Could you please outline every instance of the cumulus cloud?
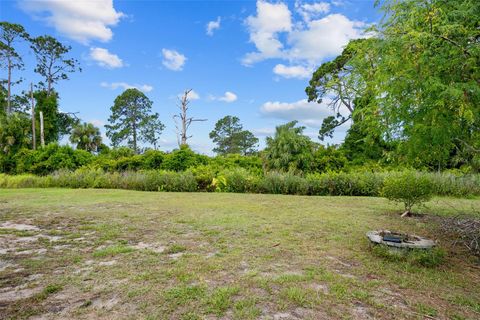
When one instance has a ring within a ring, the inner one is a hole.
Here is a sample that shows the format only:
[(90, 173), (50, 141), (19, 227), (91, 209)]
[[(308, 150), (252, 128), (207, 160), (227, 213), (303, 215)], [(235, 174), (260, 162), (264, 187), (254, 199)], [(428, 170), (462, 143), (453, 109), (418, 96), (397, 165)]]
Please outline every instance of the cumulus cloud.
[(213, 36), (215, 30), (220, 28), (221, 21), (221, 17), (217, 17), (217, 19), (213, 21), (209, 21), (206, 26), (206, 34), (210, 36)]
[(292, 78), (305, 79), (311, 77), (313, 69), (311, 68), (298, 65), (294, 66), (287, 66), (282, 64), (278, 64), (273, 68), (273, 72), (278, 75), (287, 78)]
[(360, 38), (363, 33), (364, 23), (350, 20), (342, 14), (331, 14), (323, 18), (310, 21), (306, 29), (296, 30), (289, 34), (288, 40), (292, 47), (289, 51), (289, 55), (290, 59), (307, 61), (313, 64), (321, 62), (324, 58), (335, 56), (341, 53), (344, 47), (351, 39)]
[(212, 95), (208, 98), (211, 100), (216, 100), (225, 102), (230, 103), (236, 101), (238, 97), (237, 96), (235, 93), (228, 91), (226, 91), (224, 95), (219, 97), (213, 96)]
[(103, 42), (107, 42), (112, 38), (113, 34), (111, 27), (117, 25), (121, 18), (125, 16), (123, 13), (115, 10), (112, 0), (98, 0), (94, 1), (80, 0), (73, 1), (55, 0), (29, 1), (23, 0), (19, 2), (21, 8), (35, 18), (44, 21), (49, 25), (53, 27), (60, 33), (69, 38), (84, 44), (88, 44), (92, 40), (98, 40)]
[(309, 102), (305, 99), (304, 99), (291, 103), (283, 102), (266, 102), (261, 106), (260, 110), (263, 115), (270, 117), (288, 121), (297, 120), (306, 125), (313, 127), (320, 127), (323, 119), (331, 114), (328, 109), (317, 104), (318, 103)]
[(243, 58), (242, 62), (246, 65), (250, 65), (256, 62), (269, 58), (277, 58), (282, 56), (283, 45), (278, 36), (280, 32), (288, 32), (292, 30), (292, 22), (291, 13), (286, 4), (282, 3), (270, 3), (263, 1), (257, 1), (257, 9), (256, 16), (249, 16), (245, 22), (248, 28), (250, 35), (250, 40), (256, 47), (258, 51), (249, 53)]
[(89, 55), (91, 59), (97, 62), (97, 64), (103, 67), (109, 68), (111, 69), (116, 68), (120, 68), (124, 66), (123, 60), (119, 58), (118, 55), (110, 53), (107, 49), (96, 47), (92, 47), (94, 48), (90, 48), (90, 53)]
[[(256, 51), (247, 53), (242, 59), (242, 63), (247, 66), (263, 60), (275, 58), (286, 60), (295, 65), (300, 65), (304, 68), (312, 69), (327, 58), (338, 55), (349, 40), (362, 37), (365, 23), (359, 21), (351, 20), (342, 14), (334, 13), (328, 14), (331, 6), (325, 2), (305, 4), (298, 2), (294, 6), (304, 20), (296, 21), (292, 18), (292, 13), (285, 3), (269, 3), (262, 0), (258, 0), (256, 15), (249, 16), (245, 21), (250, 37), (250, 41), (256, 46)], [(279, 75), (292, 78), (304, 78), (306, 75), (298, 76), (300, 69), (279, 65), (274, 71)], [(298, 74), (294, 77), (291, 73)]]
[[(308, 102), (307, 99), (304, 99), (289, 103), (287, 102), (266, 102), (260, 107), (260, 111), (264, 116), (288, 121), (297, 120), (304, 125), (313, 128), (320, 128), (324, 118), (334, 115), (333, 111), (329, 106), (330, 100), (327, 98), (320, 104), (313, 102)], [(347, 116), (349, 111), (344, 108), (340, 108), (340, 113)], [(345, 124), (347, 129), (350, 125), (350, 121)]]
[(184, 55), (174, 50), (167, 49), (163, 48), (165, 49), (162, 49), (162, 53), (163, 59), (162, 64), (169, 69), (175, 71), (181, 71), (187, 59)]
[(153, 86), (145, 84), (143, 85), (134, 84), (134, 85), (126, 83), (127, 82), (111, 82), (113, 83), (102, 82), (100, 85), (101, 87), (108, 88), (112, 90), (117, 90), (115, 89), (121, 88), (124, 90), (128, 89), (135, 88), (146, 93), (147, 93), (153, 90)]
[(326, 2), (321, 2), (311, 3), (301, 4), (300, 2), (296, 2), (295, 5), (297, 12), (303, 17), (304, 21), (309, 21), (313, 18), (315, 18), (322, 14), (327, 14), (330, 10), (330, 4)]
[[(197, 91), (191, 90), (188, 95), (189, 100), (198, 100), (200, 99), (200, 95), (196, 92)], [(184, 93), (180, 93), (176, 96), (179, 98), (183, 97)]]

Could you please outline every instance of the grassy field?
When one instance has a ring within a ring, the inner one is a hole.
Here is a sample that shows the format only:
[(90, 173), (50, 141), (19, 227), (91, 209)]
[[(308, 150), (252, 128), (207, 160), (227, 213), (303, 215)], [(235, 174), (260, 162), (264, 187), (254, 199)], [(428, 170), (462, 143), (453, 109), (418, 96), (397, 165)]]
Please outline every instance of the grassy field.
[[(245, 194), (191, 193), (156, 193), (115, 190), (28, 189), (10, 190), (0, 189), (0, 318), (65, 319), (368, 319), (480, 319), (480, 267), (459, 248), (452, 249), (432, 217), (472, 211), (480, 206), (480, 199), (460, 199), (438, 198), (428, 203), (423, 217), (401, 218), (397, 214), (402, 208), (379, 198), (347, 197), (313, 197)], [(428, 268), (406, 263), (389, 262), (373, 253), (365, 237), (366, 231), (382, 228), (411, 232), (436, 239), (447, 252), (446, 261), (438, 267)]]

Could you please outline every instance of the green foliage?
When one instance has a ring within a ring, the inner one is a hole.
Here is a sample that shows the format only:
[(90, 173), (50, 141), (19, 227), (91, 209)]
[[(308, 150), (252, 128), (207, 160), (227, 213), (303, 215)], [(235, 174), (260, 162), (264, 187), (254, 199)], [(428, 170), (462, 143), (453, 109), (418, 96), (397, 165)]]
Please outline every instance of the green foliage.
[(383, 196), (392, 201), (403, 203), (406, 211), (411, 212), (412, 207), (415, 205), (420, 205), (429, 200), (433, 197), (434, 187), (430, 178), (426, 175), (418, 172), (410, 171), (404, 171), (404, 172), (393, 174), (389, 176), (385, 179), (382, 191)]
[(212, 150), (221, 155), (238, 153), (239, 154), (245, 155), (254, 153), (258, 140), (250, 131), (244, 130), (239, 118), (234, 116), (226, 116), (219, 120), (218, 120), (213, 131), (208, 135), (217, 146)]
[(138, 154), (139, 148), (138, 143), (143, 141), (156, 146), (160, 133), (164, 129), (164, 125), (160, 122), (158, 113), (152, 113), (152, 106), (153, 102), (143, 93), (137, 89), (133, 88), (124, 91), (121, 95), (117, 96), (111, 109), (111, 115), (108, 120), (110, 124), (105, 126), (107, 135), (112, 141), (112, 143), (115, 147), (124, 142)]
[(295, 175), (291, 173), (280, 173), (272, 172), (267, 174), (259, 183), (259, 190), (261, 193), (284, 194), (289, 194), (304, 195), (308, 194), (309, 187), (306, 179)]
[(78, 120), (68, 114), (62, 113), (59, 111), (58, 102), (58, 94), (54, 91), (49, 92), (45, 90), (41, 90), (34, 93), (34, 97), (36, 101), (35, 113), (36, 125), (36, 137), (37, 145), (40, 141), (40, 112), (43, 112), (44, 124), (44, 134), (45, 144), (54, 143), (58, 142), (64, 135), (69, 134), (72, 128), (78, 124)]
[(24, 150), (18, 153), (15, 158), (17, 163), (16, 170), (18, 173), (27, 172), (41, 175), (45, 175), (61, 169), (65, 169), (74, 170), (87, 165), (93, 161), (93, 156), (89, 153), (83, 150), (74, 150), (68, 146), (60, 146), (57, 144), (48, 144), (45, 148), (41, 148), (35, 151), (29, 150)]
[(330, 172), (332, 173), (320, 174), (311, 174), (306, 177), (309, 184), (310, 194), (317, 195), (351, 196), (378, 196), (383, 185), (384, 174), (380, 173), (362, 172), (352, 172), (348, 173), (342, 172)]
[(166, 170), (177, 171), (184, 171), (189, 168), (208, 163), (208, 157), (197, 154), (190, 149), (187, 145), (183, 145), (180, 149), (175, 150), (170, 153), (165, 155), (162, 166), (162, 168)]
[[(126, 189), (145, 191), (159, 191), (186, 192), (203, 191), (265, 193), (280, 194), (349, 196), (378, 196), (382, 191), (384, 180), (391, 180), (403, 174), (398, 172), (382, 173), (363, 172), (310, 174), (304, 178), (290, 173), (280, 173), (272, 172), (262, 177), (240, 168), (225, 170), (214, 174), (210, 166), (204, 166), (183, 172), (147, 170), (116, 172), (106, 172), (100, 168), (90, 169), (85, 167), (74, 171), (61, 170), (47, 176), (39, 176), (27, 174), (17, 175), (0, 175), (0, 188), (43, 187), (48, 187)], [(421, 173), (433, 183), (432, 189), (437, 195), (450, 196), (464, 196), (480, 195), (480, 176), (456, 176), (449, 174), (437, 174)], [(30, 151), (23, 157), (31, 160), (36, 152)], [(466, 185), (459, 194), (456, 186)], [(24, 167), (37, 168), (37, 166), (26, 163)], [(88, 152), (83, 151), (84, 155), (91, 156)]]
[(35, 55), (37, 61), (37, 65), (34, 71), (45, 78), (48, 94), (52, 93), (53, 85), (60, 80), (68, 80), (68, 74), (82, 69), (78, 67), (79, 63), (77, 59), (69, 58), (69, 59), (65, 57), (72, 48), (64, 45), (51, 36), (45, 35), (46, 36), (41, 36), (31, 39), (31, 47)]
[(19, 113), (14, 113), (8, 116), (4, 115), (0, 115), (0, 168), (1, 172), (14, 172), (16, 164), (14, 160), (15, 156), (21, 149), (26, 147), (30, 144), (31, 130), (29, 130), (29, 119), (26, 115)]
[(275, 137), (267, 137), (267, 146), (264, 152), (265, 162), (268, 169), (284, 172), (294, 172), (299, 173), (304, 172), (308, 172), (312, 169), (313, 157), (313, 144), (309, 138), (303, 134), (305, 127), (296, 127), (298, 121), (293, 121), (276, 127)]
[(314, 159), (314, 171), (318, 172), (339, 171), (343, 169), (347, 164), (347, 159), (344, 154), (342, 150), (340, 150), (335, 146), (331, 146), (325, 147), (319, 144), (313, 155)]
[(445, 168), (453, 154), (462, 154), (465, 159), (478, 152), (480, 125), (480, 87), (477, 82), (480, 77), (480, 49), (478, 43), (478, 16), (480, 12), (480, 5), (478, 1), (464, 0), (453, 1), (437, 0), (406, 0), (402, 1), (384, 0), (382, 6), (385, 16), (377, 31), (382, 39), (379, 49), (374, 82), (378, 93), (378, 101), (382, 106), (382, 113), (389, 126), (388, 130), (399, 142), (398, 153), (405, 157), (405, 161), (418, 167), (425, 166), (438, 169)]
[(102, 139), (100, 134), (100, 130), (92, 124), (84, 122), (83, 124), (75, 126), (71, 132), (70, 141), (71, 143), (76, 144), (76, 148), (90, 152), (97, 152), (99, 147), (102, 143)]
[(0, 112), (9, 115), (12, 110), (12, 98), (11, 89), (12, 85), (20, 83), (21, 79), (16, 81), (12, 80), (12, 74), (15, 69), (20, 70), (24, 68), (23, 60), (21, 56), (15, 48), (15, 43), (20, 40), (29, 40), (29, 36), (24, 27), (18, 24), (10, 23), (6, 21), (2, 21), (0, 24), (0, 67), (7, 69), (8, 75), (6, 81), (7, 88), (5, 93), (6, 102)]
[(236, 168), (234, 169), (230, 169), (223, 171), (217, 176), (213, 182), (214, 186), (216, 187), (216, 191), (227, 192), (242, 193), (251, 192), (255, 192), (258, 181), (257, 177), (248, 172), (246, 169), (240, 168)]

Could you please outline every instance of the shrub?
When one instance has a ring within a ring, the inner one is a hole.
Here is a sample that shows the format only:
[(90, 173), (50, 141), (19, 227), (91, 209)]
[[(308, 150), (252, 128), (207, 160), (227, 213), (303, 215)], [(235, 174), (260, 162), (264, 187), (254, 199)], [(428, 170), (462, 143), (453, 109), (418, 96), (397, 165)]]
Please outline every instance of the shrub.
[(263, 174), (262, 159), (258, 156), (244, 156), (237, 154), (230, 154), (223, 156), (218, 156), (211, 159), (210, 163), (216, 168), (220, 171), (226, 169), (230, 169), (241, 168), (245, 169), (255, 175), (259, 175)]
[(234, 168), (236, 169), (226, 170), (219, 174), (218, 178), (215, 181), (216, 190), (219, 191), (239, 193), (255, 192), (256, 188), (256, 178), (246, 170), (242, 168)]
[(310, 188), (309, 193), (313, 195), (356, 196), (377, 196), (383, 184), (383, 174), (377, 174), (368, 172), (348, 173), (341, 172), (343, 173), (329, 172), (331, 173), (317, 174), (313, 174), (307, 175), (307, 180)]
[(434, 187), (429, 177), (425, 174), (412, 171), (404, 171), (404, 172), (392, 174), (386, 177), (382, 191), (383, 196), (392, 201), (404, 203), (405, 209), (405, 214), (411, 213), (412, 207), (415, 205), (420, 205), (429, 200), (430, 200), (433, 195)]
[(217, 172), (212, 166), (205, 165), (201, 165), (194, 168), (189, 169), (195, 178), (198, 186), (199, 191), (215, 191), (216, 188), (214, 184), (214, 180), (216, 176)]
[(270, 172), (260, 181), (259, 191), (263, 193), (284, 194), (307, 195), (309, 189), (307, 180), (299, 176), (294, 175), (290, 173), (281, 174), (283, 173)]
[(145, 169), (160, 169), (164, 159), (165, 155), (165, 153), (161, 151), (155, 150), (148, 150), (143, 154), (143, 158), (142, 161), (143, 161), (142, 168)]
[(189, 168), (197, 166), (203, 164), (208, 164), (208, 157), (194, 153), (188, 146), (182, 146), (180, 149), (176, 150), (169, 154), (165, 155), (162, 165), (162, 169), (170, 171), (184, 171)]
[(21, 173), (26, 172), (41, 175), (46, 175), (55, 171), (62, 169), (74, 170), (81, 167), (89, 164), (93, 161), (94, 157), (92, 154), (83, 150), (75, 150), (68, 146), (60, 146), (57, 144), (53, 143), (34, 151), (24, 149), (15, 155), (15, 159), (17, 166), (16, 172)]

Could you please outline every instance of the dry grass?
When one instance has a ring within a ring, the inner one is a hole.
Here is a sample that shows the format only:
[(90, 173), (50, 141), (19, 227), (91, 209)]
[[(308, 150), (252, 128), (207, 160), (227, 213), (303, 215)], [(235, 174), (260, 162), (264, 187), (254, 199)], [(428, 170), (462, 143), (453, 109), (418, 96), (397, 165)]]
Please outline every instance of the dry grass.
[[(0, 225), (9, 222), (0, 232), (0, 319), (42, 317), (46, 319), (132, 319), (374, 319), (478, 319), (480, 315), (480, 270), (473, 260), (449, 247), (433, 220), (427, 217), (401, 218), (396, 214), (401, 209), (380, 198), (342, 197), (312, 197), (240, 194), (172, 193), (155, 193), (115, 190), (34, 189), (0, 190)], [(366, 231), (381, 228), (411, 232), (437, 239), (447, 252), (446, 262), (437, 268), (425, 268), (405, 263), (390, 262), (372, 254), (364, 235)], [(424, 213), (447, 216), (454, 213), (452, 206), (467, 213), (480, 205), (480, 199), (463, 200), (442, 198), (429, 203)], [(39, 229), (21, 230), (15, 225), (34, 225)]]

